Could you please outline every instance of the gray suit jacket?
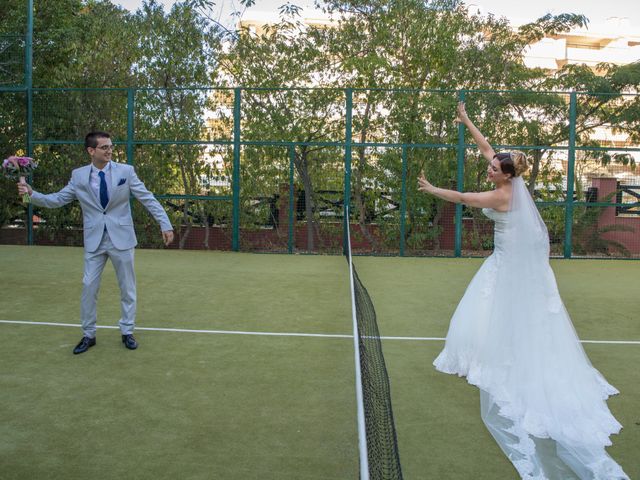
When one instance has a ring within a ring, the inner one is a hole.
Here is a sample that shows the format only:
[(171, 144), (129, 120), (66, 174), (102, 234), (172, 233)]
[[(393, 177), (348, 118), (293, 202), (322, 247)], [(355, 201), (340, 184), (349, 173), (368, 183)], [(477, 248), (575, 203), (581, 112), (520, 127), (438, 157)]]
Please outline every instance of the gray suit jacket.
[(31, 198), (34, 205), (50, 208), (60, 207), (69, 203), (75, 199), (79, 201), (83, 212), (84, 234), (84, 247), (86, 251), (93, 252), (98, 249), (105, 227), (114, 246), (120, 250), (132, 248), (137, 245), (129, 199), (132, 194), (151, 214), (160, 225), (162, 231), (172, 230), (172, 226), (166, 213), (155, 197), (146, 188), (137, 176), (133, 167), (126, 164), (116, 163), (111, 161), (111, 185), (109, 189), (109, 202), (104, 210), (101, 205), (90, 185), (91, 164), (73, 170), (69, 183), (60, 191), (50, 194), (42, 194), (33, 190)]

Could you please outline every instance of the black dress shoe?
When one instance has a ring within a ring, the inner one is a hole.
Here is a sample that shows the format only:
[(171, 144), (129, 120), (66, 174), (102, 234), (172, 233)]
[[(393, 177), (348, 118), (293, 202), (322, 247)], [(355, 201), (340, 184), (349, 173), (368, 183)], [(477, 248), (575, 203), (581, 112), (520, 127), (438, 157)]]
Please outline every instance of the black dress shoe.
[(129, 349), (133, 350), (137, 348), (138, 344), (132, 334), (127, 334), (129, 335), (122, 335), (122, 341), (127, 349)]
[(86, 352), (89, 348), (95, 345), (96, 345), (96, 340), (95, 338), (83, 337), (79, 344), (74, 348), (73, 353), (74, 354), (78, 354)]

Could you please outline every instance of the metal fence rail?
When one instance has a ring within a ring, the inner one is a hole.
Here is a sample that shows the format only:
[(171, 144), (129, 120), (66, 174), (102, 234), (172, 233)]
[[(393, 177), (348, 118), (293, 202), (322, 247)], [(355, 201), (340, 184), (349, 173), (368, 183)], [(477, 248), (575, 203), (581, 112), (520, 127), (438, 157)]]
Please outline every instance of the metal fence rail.
[[(424, 204), (413, 187), (419, 170), (449, 172), (448, 184), (461, 190), (471, 188), (480, 168), (468, 158), (477, 156), (476, 146), (470, 142), (462, 124), (436, 134), (430, 122), (439, 122), (434, 104), (448, 103), (452, 110), (459, 99), (482, 105), (494, 101), (491, 97), (520, 95), (553, 96), (565, 99), (566, 138), (553, 145), (496, 144), (495, 149), (524, 150), (531, 156), (553, 155), (564, 166), (553, 199), (537, 198), (556, 244), (555, 254), (569, 258), (574, 255), (574, 227), (583, 232), (582, 217), (597, 229), (597, 221), (582, 210), (613, 208), (617, 216), (637, 212), (639, 204), (633, 185), (616, 185), (615, 193), (603, 201), (573, 189), (587, 177), (576, 178), (575, 169), (591, 161), (588, 155), (600, 154), (637, 156), (640, 148), (578, 143), (575, 132), (580, 98), (594, 95), (575, 92), (431, 91), (336, 89), (324, 103), (314, 97), (327, 89), (229, 89), (45, 89), (41, 88), (5, 89), (0, 93), (4, 106), (20, 107), (13, 95), (23, 93), (26, 97), (24, 135), (26, 152), (39, 156), (43, 168), (36, 172), (35, 185), (61, 186), (65, 178), (45, 179), (41, 175), (53, 175), (53, 162), (65, 161), (69, 168), (84, 163), (81, 140), (87, 130), (98, 128), (113, 132), (115, 144), (124, 149), (115, 158), (137, 166), (140, 174), (164, 202), (175, 201), (170, 208), (184, 213), (177, 223), (204, 224), (214, 229), (223, 226), (231, 250), (337, 251), (336, 228), (343, 205), (351, 208), (354, 222), (360, 224), (361, 234), (370, 240), (361, 244), (360, 253), (462, 255), (483, 253), (491, 243), (490, 225), (458, 204), (452, 212), (441, 206), (436, 214), (434, 204)], [(387, 112), (402, 108), (413, 97), (422, 117), (414, 122), (427, 126), (405, 141), (409, 122), (389, 122)], [(196, 183), (177, 185), (158, 178), (160, 169), (166, 169), (177, 176), (185, 161), (198, 176)], [(279, 124), (280, 129), (260, 129), (250, 117), (260, 114), (263, 121), (275, 118), (283, 104), (293, 112), (290, 123)], [(283, 230), (261, 247), (256, 232), (252, 241), (243, 244), (243, 231), (269, 229)], [(364, 135), (363, 102), (367, 100), (378, 118), (368, 117), (377, 127)], [(447, 229), (436, 215), (454, 215), (452, 231), (435, 238), (435, 230)], [(183, 110), (170, 110), (174, 103), (197, 104), (189, 115)], [(616, 253), (636, 257), (633, 242), (640, 243), (637, 230), (630, 240), (633, 248)], [(633, 160), (625, 166), (608, 165), (609, 170), (624, 169), (634, 176)], [(189, 205), (204, 205), (218, 202), (226, 206), (201, 208), (197, 215)], [(594, 253), (579, 247), (580, 255), (617, 254), (606, 249)], [(34, 243), (33, 226), (27, 221), (28, 243)], [(217, 172), (210, 172), (214, 156), (219, 167)], [(320, 115), (307, 110), (312, 107), (324, 109)], [(39, 213), (50, 225), (54, 224), (44, 211)], [(305, 115), (312, 118), (309, 125), (301, 123)], [(372, 245), (381, 242), (386, 235), (386, 246)], [(314, 167), (304, 166), (313, 157)], [(312, 188), (311, 197), (301, 198)], [(629, 225), (619, 231), (630, 233)], [(608, 230), (610, 238), (618, 227)]]

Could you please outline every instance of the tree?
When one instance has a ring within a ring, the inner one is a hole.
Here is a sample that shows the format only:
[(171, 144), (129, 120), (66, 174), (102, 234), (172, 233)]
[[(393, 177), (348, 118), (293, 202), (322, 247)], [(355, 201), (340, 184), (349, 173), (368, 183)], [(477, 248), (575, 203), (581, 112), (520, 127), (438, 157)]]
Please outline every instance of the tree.
[[(361, 2), (357, 1), (327, 1), (327, 11), (339, 17), (339, 25), (332, 37), (331, 54), (338, 59), (346, 81), (353, 86), (406, 89), (410, 90), (384, 94), (376, 90), (367, 90), (361, 95), (362, 113), (353, 123), (359, 141), (393, 141), (409, 144), (455, 144), (457, 140), (457, 126), (453, 120), (457, 99), (454, 91), (478, 89), (496, 90), (534, 88), (546, 78), (544, 72), (526, 68), (522, 62), (522, 51), (530, 43), (547, 34), (567, 30), (575, 25), (583, 25), (586, 20), (580, 15), (546, 16), (514, 32), (507, 20), (475, 14), (462, 3), (454, 0), (427, 2), (417, 0)], [(362, 185), (374, 183), (389, 185), (389, 178), (398, 179), (401, 173), (398, 153), (389, 150), (374, 162), (366, 162), (365, 148), (359, 148), (357, 173), (354, 187), (361, 225), (365, 219)], [(456, 170), (453, 152), (433, 149), (415, 149), (409, 164), (409, 179), (414, 180), (418, 170), (426, 165), (432, 180), (451, 186)], [(514, 129), (513, 112), (504, 111), (498, 122), (494, 113), (501, 95), (468, 96), (469, 110), (481, 112), (477, 122), (488, 136), (496, 141)], [(414, 235), (420, 240), (425, 237), (424, 222), (416, 220), (425, 216), (437, 222), (442, 212), (443, 203), (416, 194), (414, 182), (410, 181), (408, 240)], [(482, 165), (477, 162), (469, 162), (465, 182), (469, 188), (482, 188)], [(396, 186), (393, 190), (396, 204), (400, 203), (400, 189)], [(539, 98), (532, 94), (526, 100), (531, 101)], [(503, 98), (505, 105), (513, 98)], [(362, 179), (363, 174), (375, 179)], [(525, 139), (520, 134), (519, 143)]]
[[(220, 47), (218, 29), (207, 25), (204, 20), (188, 2), (176, 3), (169, 13), (165, 13), (162, 6), (154, 1), (147, 1), (135, 15), (135, 23), (138, 33), (139, 59), (132, 69), (138, 84), (156, 88), (142, 91), (137, 94), (136, 132), (139, 138), (174, 141), (197, 140), (203, 138), (205, 127), (204, 119), (209, 91), (203, 88), (207, 85), (212, 61)], [(200, 195), (203, 189), (202, 176), (208, 176), (209, 167), (203, 160), (204, 148), (199, 144), (138, 148), (136, 163), (144, 175), (158, 191), (191, 195)], [(193, 202), (187, 199), (182, 205), (180, 223), (186, 227), (180, 236), (179, 248), (183, 248), (188, 238), (195, 218), (202, 220), (207, 217), (206, 206), (201, 202)], [(208, 234), (208, 222), (203, 222)]]
[[(343, 149), (327, 144), (343, 142), (345, 127), (345, 87), (353, 88), (353, 140), (361, 145), (353, 150), (353, 204), (363, 232), (380, 250), (397, 244), (402, 170), (402, 148), (364, 145), (391, 142), (407, 146), (407, 244), (419, 247), (428, 239), (439, 249), (437, 229), (427, 227), (428, 220), (437, 225), (443, 214), (443, 204), (415, 191), (415, 176), (424, 167), (434, 182), (455, 187), (456, 149), (441, 146), (457, 144), (458, 127), (453, 120), (459, 90), (465, 90), (468, 111), (482, 131), (497, 145), (536, 145), (528, 153), (533, 162), (528, 185), (546, 200), (563, 200), (563, 172), (554, 167), (562, 158), (557, 145), (566, 145), (569, 135), (569, 94), (547, 92), (577, 90), (576, 138), (581, 147), (594, 147), (592, 132), (603, 127), (624, 133), (633, 141), (639, 141), (640, 97), (624, 95), (639, 90), (640, 63), (623, 66), (601, 64), (595, 71), (583, 66), (567, 66), (552, 76), (540, 69), (529, 69), (522, 63), (522, 51), (535, 40), (587, 24), (584, 16), (575, 14), (547, 15), (514, 30), (505, 18), (478, 14), (458, 0), (328, 0), (322, 4), (337, 22), (330, 27), (303, 25), (298, 19), (299, 8), (289, 3), (282, 6), (280, 21), (260, 31), (237, 30), (217, 21), (213, 0), (183, 0), (166, 14), (155, 0), (147, 0), (134, 15), (105, 0), (36, 1), (35, 81), (37, 86), (145, 86), (159, 89), (136, 93), (136, 131), (139, 139), (192, 140), (194, 145), (137, 148), (135, 160), (149, 186), (155, 191), (194, 194), (207, 190), (202, 179), (214, 173), (202, 159), (203, 148), (195, 143), (205, 136), (203, 116), (215, 108), (219, 127), (230, 140), (231, 98), (222, 88), (214, 93), (179, 86), (242, 86), (242, 139), (257, 143), (242, 149), (243, 224), (256, 225), (262, 221), (250, 213), (256, 196), (277, 195), (288, 176), (288, 146), (265, 146), (275, 142), (293, 142), (297, 187), (303, 192), (308, 249), (313, 251), (321, 238), (320, 217), (324, 191), (342, 189)], [(124, 91), (61, 93), (35, 92), (36, 137), (78, 139), (90, 128), (103, 127), (123, 138), (126, 125)], [(64, 169), (85, 159), (67, 147), (52, 146), (37, 152), (45, 161), (37, 179), (59, 187)], [(220, 215), (215, 208), (185, 201), (177, 212), (186, 228), (182, 246), (194, 222)], [(478, 152), (468, 151), (465, 169), (464, 189), (485, 189), (484, 163), (475, 161)], [(578, 156), (579, 173), (592, 162), (633, 164), (633, 157), (593, 149)], [(0, 119), (21, 118), (22, 100), (3, 93)], [(3, 145), (18, 145), (24, 125), (17, 121), (0, 127)], [(0, 12), (0, 18), (19, 24), (25, 13), (17, 9)], [(374, 217), (383, 235), (367, 228)], [(240, 11), (253, 4), (253, 0), (241, 0)], [(0, 21), (0, 36), (12, 30)], [(580, 197), (582, 193), (578, 174), (575, 189)], [(15, 7), (19, 0), (4, 0)]]
[[(73, 89), (34, 91), (34, 136), (36, 140), (81, 140), (88, 130), (109, 130), (117, 141), (125, 140), (127, 133), (127, 92), (123, 87), (158, 87), (156, 91), (148, 90), (137, 94), (135, 126), (138, 139), (180, 140), (200, 138), (204, 128), (203, 114), (207, 98), (203, 91), (185, 91), (175, 87), (207, 85), (210, 66), (207, 60), (215, 56), (214, 50), (220, 47), (217, 30), (206, 26), (202, 17), (186, 2), (177, 3), (168, 15), (155, 0), (146, 0), (138, 12), (133, 14), (104, 0), (46, 2), (36, 0), (34, 43), (34, 87), (82, 87)], [(140, 148), (135, 159), (149, 188), (156, 192), (200, 193), (198, 186), (203, 168), (200, 145), (180, 148)], [(87, 159), (81, 146), (57, 145), (46, 146), (38, 145), (34, 152), (41, 164), (35, 176), (35, 188), (45, 191), (57, 190), (66, 183), (70, 169), (86, 163)], [(6, 135), (9, 154), (25, 144), (24, 103), (8, 94), (1, 94), (0, 117), (13, 119), (0, 127), (0, 136)], [(72, 205), (64, 209), (39, 211), (45, 228), (53, 232), (61, 232), (63, 225), (80, 224), (79, 210)], [(16, 200), (12, 214), (3, 215), (6, 220), (18, 216), (22, 208)], [(122, 148), (113, 153), (118, 161), (127, 161)], [(182, 215), (190, 226), (189, 206), (185, 204)], [(12, 17), (19, 23), (25, 15), (16, 13)], [(179, 181), (175, 182), (175, 173), (179, 173)]]
[[(318, 215), (319, 198), (317, 194), (320, 183), (327, 189), (341, 189), (342, 156), (339, 152), (326, 146), (312, 145), (319, 142), (334, 142), (344, 135), (344, 98), (342, 92), (331, 89), (308, 89), (304, 88), (327, 85), (333, 72), (331, 65), (332, 60), (325, 52), (326, 31), (305, 26), (295, 20), (295, 12), (283, 12), (282, 20), (278, 25), (267, 26), (263, 32), (253, 33), (246, 29), (240, 32), (229, 53), (219, 56), (218, 81), (230, 85), (245, 85), (254, 88), (243, 91), (242, 113), (243, 117), (242, 132), (244, 140), (272, 140), (300, 143), (295, 150), (294, 164), (304, 192), (305, 215), (307, 223), (307, 249), (313, 251), (319, 236)], [(246, 180), (253, 177), (262, 185), (269, 181), (274, 189), (274, 157), (263, 157), (265, 150), (249, 149), (244, 151), (243, 198), (247, 201), (254, 192)], [(276, 169), (281, 178), (286, 169), (287, 153), (280, 154), (280, 167)]]

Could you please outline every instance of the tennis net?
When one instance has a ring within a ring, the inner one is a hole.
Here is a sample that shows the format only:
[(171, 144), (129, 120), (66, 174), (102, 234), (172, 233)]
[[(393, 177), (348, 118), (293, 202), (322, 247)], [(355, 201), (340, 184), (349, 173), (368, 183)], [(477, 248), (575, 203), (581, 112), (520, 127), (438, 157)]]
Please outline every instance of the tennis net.
[(360, 452), (360, 480), (386, 480), (403, 479), (391, 402), (390, 384), (383, 353), (374, 305), (355, 268), (351, 252), (351, 241), (348, 208), (345, 208), (345, 236), (344, 253), (349, 266), (352, 302), (356, 375), (356, 393), (357, 397)]

